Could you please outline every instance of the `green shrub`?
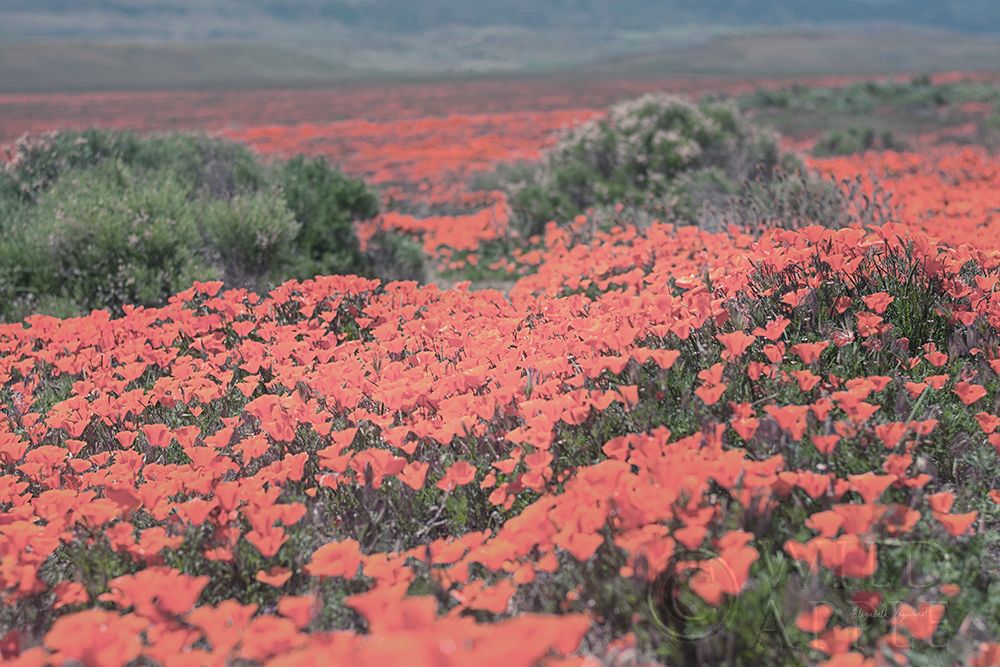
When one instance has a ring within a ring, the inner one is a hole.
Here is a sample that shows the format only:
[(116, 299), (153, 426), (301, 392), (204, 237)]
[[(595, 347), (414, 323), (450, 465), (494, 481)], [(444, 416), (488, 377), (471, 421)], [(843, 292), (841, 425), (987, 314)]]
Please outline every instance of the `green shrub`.
[(300, 227), (278, 191), (269, 190), (239, 194), (228, 200), (213, 200), (202, 205), (198, 212), (204, 234), (220, 265), (221, 271), (230, 285), (255, 287), (273, 274), (278, 274), (294, 260), (297, 249), (297, 237)]
[(247, 146), (241, 143), (219, 140), (200, 135), (174, 134), (162, 137), (137, 140), (132, 134), (127, 137), (138, 144), (131, 156), (131, 163), (150, 172), (168, 170), (189, 184), (195, 194), (215, 199), (229, 199), (242, 193), (259, 191), (270, 187), (270, 180), (265, 167)]
[(845, 86), (831, 87), (816, 87), (797, 83), (781, 89), (760, 89), (740, 98), (740, 105), (744, 110), (757, 109), (784, 109), (858, 114), (871, 113), (883, 108), (890, 107), (898, 111), (906, 110), (932, 112), (943, 107), (970, 102), (993, 102), (1000, 99), (1000, 90), (995, 83), (990, 81), (962, 80), (945, 83), (933, 83), (929, 76), (917, 76), (908, 81), (872, 80), (852, 83)]
[(353, 221), (373, 217), (378, 211), (378, 200), (361, 180), (349, 178), (330, 167), (324, 157), (310, 158), (298, 156), (277, 168), (277, 179), (283, 190), (288, 206), (301, 226), (298, 239), (299, 254), (293, 273), (301, 279), (318, 274), (352, 272), (361, 274), (366, 270), (364, 258), (352, 226)]
[(197, 192), (213, 197), (228, 197), (242, 191), (261, 189), (268, 181), (265, 169), (250, 150), (242, 144), (215, 139), (200, 135), (175, 134), (145, 138), (130, 132), (112, 132), (93, 129), (80, 132), (69, 131), (27, 138), (18, 144), (13, 160), (7, 169), (7, 179), (24, 199), (35, 200), (64, 173), (109, 161), (114, 161), (131, 168), (139, 175), (170, 173)]
[(705, 206), (698, 225), (713, 229), (721, 229), (732, 225), (759, 232), (772, 228), (794, 228), (816, 224), (835, 229), (850, 225), (879, 226), (888, 222), (898, 222), (898, 213), (889, 195), (876, 183), (871, 193), (867, 194), (861, 180), (838, 182), (818, 178), (802, 170), (790, 172), (781, 172), (771, 179), (745, 182), (738, 194), (730, 198), (722, 206)]
[(81, 133), (67, 132), (38, 136), (29, 136), (18, 142), (12, 161), (5, 167), (4, 178), (8, 185), (5, 189), (26, 200), (34, 200), (57, 180), (62, 173), (72, 169), (92, 166), (121, 152), (121, 148), (112, 146), (115, 141), (114, 135), (96, 130), (90, 130)]
[[(909, 141), (927, 135), (940, 133), (948, 142), (978, 144), (993, 150), (998, 144), (998, 133), (990, 129), (989, 114), (982, 114), (981, 107), (1000, 104), (1000, 87), (996, 81), (968, 79), (936, 83), (928, 76), (918, 76), (908, 81), (874, 80), (833, 87), (816, 87), (797, 83), (781, 89), (764, 89), (740, 96), (736, 100), (741, 109), (762, 125), (774, 128), (783, 136), (805, 140), (821, 135), (814, 152), (819, 155), (834, 155), (852, 153), (870, 149), (904, 150)], [(953, 135), (950, 130), (967, 125), (976, 126), (976, 133)], [(966, 103), (975, 103), (968, 109)]]
[(583, 125), (567, 135), (547, 156), (543, 164), (508, 187), (515, 230), (525, 237), (540, 233), (548, 220), (568, 221), (588, 208), (618, 204), (639, 208), (655, 214), (670, 214), (694, 223), (702, 203), (718, 202), (739, 191), (741, 183), (754, 178), (771, 179), (782, 163), (776, 136), (758, 128), (742, 117), (734, 105), (712, 101), (698, 105), (671, 95), (653, 94), (613, 106), (606, 118)]
[(380, 228), (369, 240), (365, 253), (366, 263), (370, 268), (372, 274), (384, 282), (393, 281), (423, 281), (427, 278), (424, 252), (419, 243), (412, 237)]
[[(17, 145), (13, 158), (0, 172), (0, 315), (15, 319), (35, 311), (67, 316), (100, 307), (120, 312), (126, 304), (158, 305), (196, 280), (221, 279), (229, 285), (260, 289), (272, 281), (334, 273), (373, 274), (376, 258), (361, 252), (352, 222), (376, 215), (379, 201), (362, 181), (346, 177), (322, 159), (298, 158), (271, 166), (265, 165), (244, 145), (199, 135), (172, 134), (145, 138), (133, 133), (90, 130), (25, 138)], [(395, 240), (377, 261), (399, 260), (401, 276), (423, 275), (404, 240)]]
[(6, 234), (7, 230), (14, 226), (24, 213), (25, 205), (20, 197), (12, 187), (7, 187), (10, 182), (3, 178), (2, 172), (0, 172), (0, 236)]
[(851, 126), (845, 130), (835, 130), (827, 132), (817, 141), (813, 148), (813, 154), (819, 156), (825, 156), (848, 155), (873, 150), (892, 150), (897, 151), (906, 150), (907, 144), (896, 137), (892, 131), (888, 130), (878, 131), (870, 127)]
[(159, 180), (139, 179), (118, 165), (107, 163), (77, 171), (63, 178), (42, 194), (32, 212), (9, 230), (8, 242), (3, 245), (2, 264), (22, 287), (22, 298), (40, 302), (51, 297), (64, 304), (73, 303), (83, 310), (107, 307), (118, 308), (127, 303), (154, 304), (189, 286), (193, 280), (215, 277), (201, 255), (202, 239), (197, 226), (195, 207), (185, 186), (172, 177)]

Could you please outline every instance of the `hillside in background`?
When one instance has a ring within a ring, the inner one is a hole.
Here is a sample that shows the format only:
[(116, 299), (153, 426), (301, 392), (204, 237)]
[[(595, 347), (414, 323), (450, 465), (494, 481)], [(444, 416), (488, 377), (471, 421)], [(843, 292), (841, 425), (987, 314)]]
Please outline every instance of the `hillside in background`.
[[(233, 40), (203, 41), (106, 42), (77, 40), (0, 42), (0, 93), (183, 89), (202, 90), (343, 85), (356, 82), (384, 82), (470, 79), (513, 75), (542, 81), (556, 76), (565, 81), (674, 76), (770, 77), (851, 74), (868, 75), (889, 73), (918, 74), (934, 71), (1000, 71), (1000, 49), (992, 36), (962, 34), (949, 31), (895, 27), (879, 31), (797, 30), (731, 35), (703, 35), (701, 41), (665, 48), (662, 43), (623, 45), (614, 50), (593, 50), (586, 59), (578, 35), (550, 36), (543, 40), (526, 32), (466, 42), (410, 37), (408, 42), (373, 41), (354, 45), (348, 41), (326, 52), (258, 42)], [(577, 54), (576, 61), (565, 54)]]
[[(255, 38), (277, 38), (286, 30), (318, 32), (333, 25), (383, 32), (427, 31), (444, 27), (513, 27), (555, 30), (623, 30), (644, 32), (662, 27), (688, 24), (709, 25), (770, 26), (879, 21), (890, 21), (975, 32), (1000, 32), (1000, 13), (992, 0), (843, 0), (839, 2), (817, 2), (813, 0), (620, 0), (611, 3), (604, 0), (495, 0), (491, 2), (469, 2), (465, 0), (300, 0), (292, 3), (273, 0), (9, 0), (4, 3), (8, 32), (23, 30), (25, 35), (116, 38), (130, 37)], [(186, 36), (177, 27), (184, 24)]]
[(0, 7), (0, 88), (1, 92), (297, 85), (320, 85), (358, 79), (431, 77), (489, 73), (545, 73), (573, 69), (610, 76), (706, 73), (719, 74), (787, 74), (903, 72), (949, 69), (1000, 69), (1000, 8), (986, 0), (935, 2), (924, 0), (848, 0), (838, 3), (786, 0), (720, 2), (713, 0), (543, 2), (504, 0), (489, 3), (452, 0), (304, 0), (296, 3), (267, 0), (158, 0), (9, 0)]

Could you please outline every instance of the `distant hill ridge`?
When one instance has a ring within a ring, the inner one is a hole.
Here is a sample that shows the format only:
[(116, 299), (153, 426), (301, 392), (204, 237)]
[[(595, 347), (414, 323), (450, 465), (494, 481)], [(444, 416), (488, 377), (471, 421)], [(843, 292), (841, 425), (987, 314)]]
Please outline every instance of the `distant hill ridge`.
[[(387, 33), (403, 33), (449, 27), (515, 27), (535, 29), (646, 30), (683, 24), (751, 26), (826, 25), (878, 20), (981, 33), (1000, 33), (1000, 4), (995, 0), (838, 0), (832, 3), (813, 0), (492, 0), (488, 2), (456, 0), (5, 0), (0, 7), (0, 22), (9, 24), (2, 32), (5, 37), (112, 38), (144, 38), (161, 36), (173, 25), (184, 23), (192, 38), (234, 37), (265, 38), (289, 29), (319, 31), (334, 25)], [(69, 24), (58, 19), (71, 14), (83, 19)]]

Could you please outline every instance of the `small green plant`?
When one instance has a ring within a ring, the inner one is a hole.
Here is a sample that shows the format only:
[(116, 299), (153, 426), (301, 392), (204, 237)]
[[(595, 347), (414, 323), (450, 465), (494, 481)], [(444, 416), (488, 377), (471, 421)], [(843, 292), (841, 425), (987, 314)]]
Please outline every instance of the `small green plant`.
[(907, 149), (907, 144), (896, 136), (891, 130), (884, 130), (880, 132), (870, 127), (851, 126), (845, 130), (836, 130), (825, 133), (816, 143), (813, 148), (813, 154), (820, 156), (846, 155), (873, 150), (890, 150), (899, 151)]

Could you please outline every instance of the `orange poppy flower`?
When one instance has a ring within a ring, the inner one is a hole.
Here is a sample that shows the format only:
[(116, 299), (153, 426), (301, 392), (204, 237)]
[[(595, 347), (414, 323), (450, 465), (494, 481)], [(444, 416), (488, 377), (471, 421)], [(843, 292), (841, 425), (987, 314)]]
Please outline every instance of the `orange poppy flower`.
[(362, 561), (360, 546), (357, 541), (350, 539), (339, 542), (331, 542), (321, 547), (313, 553), (309, 563), (305, 568), (307, 572), (313, 576), (352, 578), (356, 575)]

